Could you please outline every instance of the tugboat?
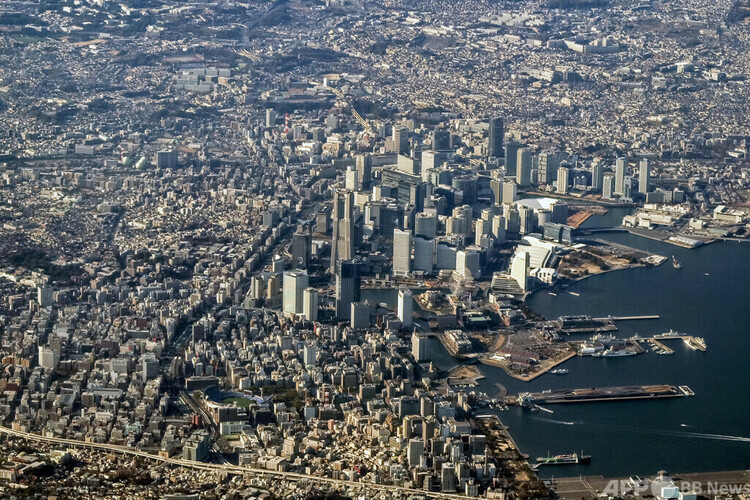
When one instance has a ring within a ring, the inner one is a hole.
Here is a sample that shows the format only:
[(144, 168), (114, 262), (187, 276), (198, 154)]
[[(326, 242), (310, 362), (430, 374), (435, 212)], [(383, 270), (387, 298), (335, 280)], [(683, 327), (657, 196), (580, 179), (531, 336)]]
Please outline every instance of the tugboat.
[(538, 465), (553, 465), (576, 464), (588, 464), (591, 460), (591, 455), (579, 455), (576, 453), (571, 454), (563, 454), (554, 456), (540, 457), (536, 459)]
[(672, 264), (674, 268), (679, 270), (682, 267), (680, 262), (678, 261), (674, 255), (671, 256), (672, 260)]

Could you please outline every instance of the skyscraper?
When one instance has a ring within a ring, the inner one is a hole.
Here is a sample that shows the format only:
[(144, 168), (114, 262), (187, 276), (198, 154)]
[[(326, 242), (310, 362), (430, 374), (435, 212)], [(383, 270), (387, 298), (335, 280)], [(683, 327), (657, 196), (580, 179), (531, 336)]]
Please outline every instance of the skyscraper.
[(489, 131), (488, 154), (491, 157), (501, 157), (503, 153), (504, 127), (503, 120), (500, 118), (492, 118), (489, 122)]
[(420, 464), (420, 460), (424, 452), (424, 441), (420, 439), (410, 439), (408, 443), (407, 456), (408, 463), (410, 467), (415, 467)]
[(292, 237), (292, 241), (290, 247), (290, 251), (292, 259), (292, 266), (296, 268), (306, 270), (310, 264), (311, 258), (311, 236), (307, 227), (300, 226)]
[(338, 261), (352, 259), (354, 252), (354, 247), (353, 243), (354, 235), (353, 193), (346, 190), (338, 190), (334, 192), (333, 201), (333, 218), (332, 216), (333, 232), (331, 246), (331, 265), (330, 269), (331, 273), (335, 273)]
[(393, 140), (395, 149), (397, 153), (402, 154), (407, 153), (409, 149), (409, 132), (408, 128), (402, 126), (398, 126), (393, 128)]
[(336, 308), (336, 314), (338, 318), (348, 320), (351, 314), (351, 303), (359, 301), (361, 284), (357, 262), (350, 260), (342, 260), (337, 263), (335, 292)]
[(607, 199), (613, 199), (615, 190), (615, 176), (611, 174), (603, 174), (602, 194), (602, 198)]
[(626, 175), (627, 165), (627, 158), (621, 157), (616, 159), (615, 174), (615, 181), (614, 194), (622, 196), (624, 187), (624, 180)]
[(560, 160), (556, 153), (549, 151), (545, 151), (539, 154), (539, 166), (537, 176), (537, 184), (550, 184), (556, 179), (557, 171), (560, 164)]
[(517, 151), (516, 176), (516, 181), (519, 186), (528, 186), (531, 182), (531, 175), (533, 160), (533, 152), (527, 148), (522, 148)]
[(411, 339), (412, 343), (412, 354), (415, 360), (419, 362), (429, 361), (430, 357), (430, 352), (429, 345), (430, 339), (424, 335), (420, 333), (414, 332)]
[(515, 177), (517, 169), (518, 151), (522, 146), (522, 145), (514, 141), (511, 141), (506, 145), (505, 150), (505, 161), (506, 177)]
[(595, 160), (592, 165), (592, 189), (596, 191), (601, 191), (603, 187), (603, 183), (604, 171), (603, 164), (599, 161)]
[(369, 154), (362, 155), (357, 155), (356, 160), (356, 169), (358, 174), (358, 178), (360, 185), (363, 189), (369, 189), (372, 178), (372, 156)]
[(514, 257), (511, 266), (511, 276), (518, 284), (521, 289), (525, 292), (527, 289), (527, 285), (529, 273), (529, 260), (530, 260), (528, 252), (519, 252)]
[(640, 160), (639, 171), (639, 192), (645, 194), (649, 192), (650, 184), (650, 162), (648, 158), (644, 158)]
[(449, 130), (441, 129), (436, 129), (433, 133), (433, 144), (432, 148), (437, 151), (446, 151), (451, 149), (450, 144), (451, 138), (451, 134)]
[(312, 287), (307, 287), (303, 293), (303, 314), (308, 321), (318, 321), (319, 299), (318, 291)]
[(290, 315), (297, 314), (302, 314), (303, 310), (303, 292), (308, 287), (309, 281), (308, 275), (304, 272), (300, 271), (290, 271), (284, 273), (283, 280), (283, 312)]
[(412, 301), (412, 292), (408, 289), (403, 288), (399, 290), (398, 297), (398, 316), (404, 328), (410, 328), (412, 325), (412, 310), (413, 306)]
[(412, 241), (411, 232), (407, 230), (394, 229), (393, 238), (393, 276), (408, 276), (411, 271), (411, 257)]
[(557, 182), (556, 189), (558, 193), (564, 194), (568, 194), (569, 180), (569, 169), (565, 167), (559, 167), (557, 175)]

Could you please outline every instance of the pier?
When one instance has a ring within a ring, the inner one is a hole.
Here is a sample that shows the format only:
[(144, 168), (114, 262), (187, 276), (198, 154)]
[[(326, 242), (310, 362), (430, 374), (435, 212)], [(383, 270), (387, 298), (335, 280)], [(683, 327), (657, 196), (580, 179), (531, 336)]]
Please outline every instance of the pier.
[(694, 392), (687, 386), (675, 386), (662, 384), (661, 385), (624, 386), (600, 388), (569, 389), (550, 391), (544, 391), (540, 393), (522, 393), (518, 395), (516, 403), (522, 406), (535, 406), (541, 403), (548, 404), (585, 402), (619, 401), (626, 400), (671, 398), (693, 396)]
[(660, 315), (643, 315), (639, 316), (624, 316), (616, 317), (598, 318), (594, 318), (595, 320), (600, 321), (612, 320), (613, 321), (622, 321), (645, 320), (656, 320), (660, 319)]

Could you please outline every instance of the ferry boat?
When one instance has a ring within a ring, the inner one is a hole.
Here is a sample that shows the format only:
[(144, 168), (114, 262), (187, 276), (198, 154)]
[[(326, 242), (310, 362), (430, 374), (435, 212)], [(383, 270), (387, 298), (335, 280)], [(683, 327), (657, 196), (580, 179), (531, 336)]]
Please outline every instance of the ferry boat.
[(680, 268), (681, 270), (681, 264), (676, 258), (673, 254), (671, 257), (672, 259), (672, 263), (674, 268), (679, 270)]
[(540, 457), (536, 457), (537, 464), (542, 465), (552, 465), (575, 464), (589, 464), (592, 456), (574, 453), (572, 454), (563, 454), (554, 456)]
[(549, 372), (552, 374), (559, 375), (566, 374), (570, 371), (569, 370), (564, 368), (559, 368), (561, 369), (554, 369)]

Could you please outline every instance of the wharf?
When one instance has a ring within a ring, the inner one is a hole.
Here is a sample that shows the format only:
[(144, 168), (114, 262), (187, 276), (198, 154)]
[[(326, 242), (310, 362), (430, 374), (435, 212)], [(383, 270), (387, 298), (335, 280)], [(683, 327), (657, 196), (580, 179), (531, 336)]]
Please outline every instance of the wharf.
[(649, 338), (640, 338), (643, 340), (651, 342), (655, 342), (662, 347), (668, 350), (671, 350), (658, 341), (671, 340), (682, 340), (688, 347), (705, 352), (706, 348), (705, 343), (698, 342), (695, 336), (688, 335), (660, 334)]
[(612, 401), (643, 399), (652, 399), (693, 396), (694, 392), (687, 386), (676, 386), (661, 384), (663, 385), (623, 386), (600, 388), (568, 389), (564, 390), (546, 391), (539, 393), (525, 393), (519, 394), (518, 399), (523, 405), (527, 402), (551, 404), (564, 403)]
[(658, 349), (662, 351), (670, 354), (674, 353), (674, 350), (668, 347), (659, 341), (655, 339), (650, 339), (649, 341), (653, 347), (654, 349)]

